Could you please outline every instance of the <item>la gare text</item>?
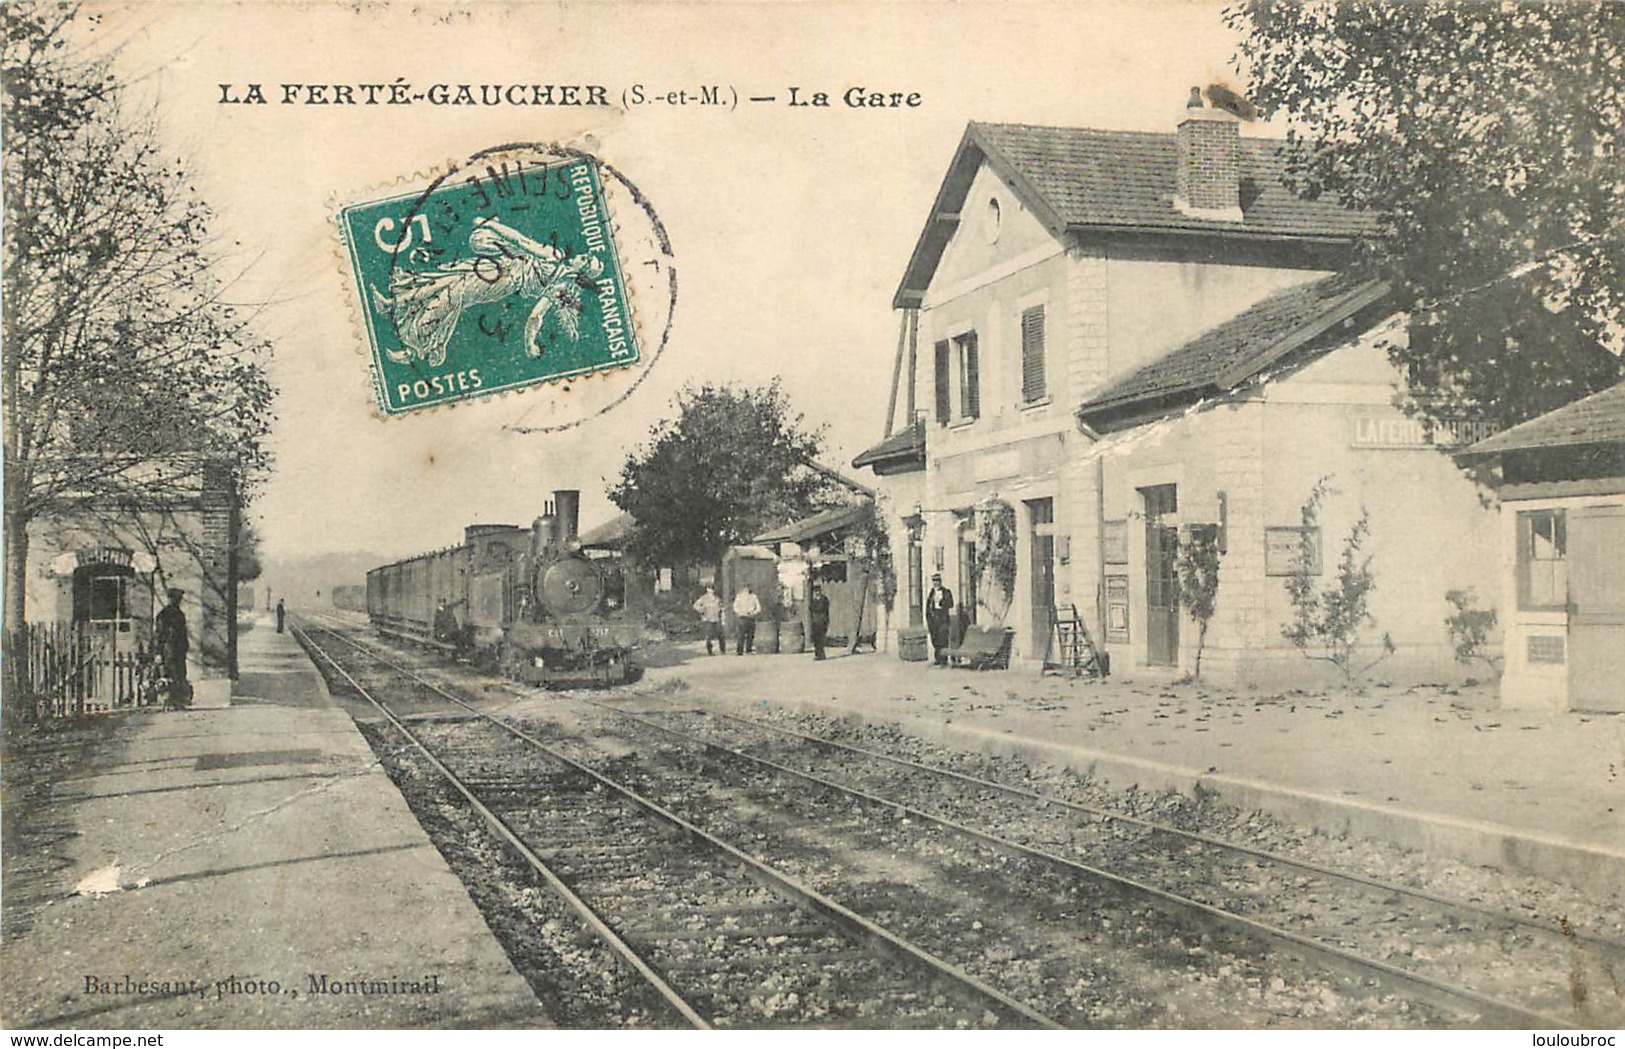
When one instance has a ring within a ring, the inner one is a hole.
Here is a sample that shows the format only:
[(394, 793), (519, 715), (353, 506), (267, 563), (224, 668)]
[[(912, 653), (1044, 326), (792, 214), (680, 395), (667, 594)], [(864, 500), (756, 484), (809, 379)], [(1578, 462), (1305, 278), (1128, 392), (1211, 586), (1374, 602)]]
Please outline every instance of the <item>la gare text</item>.
[[(217, 102), (222, 105), (397, 106), (420, 104), (439, 106), (586, 106), (607, 107), (613, 105), (608, 87), (592, 84), (415, 84), (401, 78), (390, 83), (220, 83)], [(877, 89), (860, 85), (836, 92), (790, 86), (781, 94), (750, 96), (752, 103), (776, 103), (794, 108), (849, 108), (853, 109), (918, 108), (924, 103), (920, 92)], [(712, 105), (722, 102), (723, 88), (714, 85), (691, 90), (658, 91), (639, 83), (625, 93), (627, 101), (635, 105), (657, 100)]]

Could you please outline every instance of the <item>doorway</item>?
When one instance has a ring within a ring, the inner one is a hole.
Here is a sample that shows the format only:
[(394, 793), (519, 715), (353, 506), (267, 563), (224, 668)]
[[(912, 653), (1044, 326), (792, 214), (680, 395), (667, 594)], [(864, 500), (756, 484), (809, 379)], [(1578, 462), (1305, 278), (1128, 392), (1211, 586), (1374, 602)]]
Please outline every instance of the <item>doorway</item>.
[(1055, 548), (1053, 499), (1026, 500), (1030, 520), (1031, 584), (1031, 621), (1034, 640), (1030, 650), (1035, 657), (1047, 660), (1053, 633), (1052, 617), (1055, 604)]
[(143, 587), (139, 586), (133, 569), (127, 565), (103, 563), (83, 566), (75, 570), (73, 577), (73, 619), (78, 627), (102, 653), (110, 657), (136, 651), (145, 639), (147, 622), (150, 618), (150, 598)]
[(1602, 505), (1578, 508), (1571, 514), (1567, 532), (1569, 570), (1568, 707), (1572, 710), (1619, 712), (1625, 709), (1625, 702), (1618, 684), (1625, 669), (1625, 565), (1619, 554), (1625, 547), (1625, 506)]
[(1177, 512), (1177, 487), (1170, 484), (1139, 489), (1143, 499), (1146, 524), (1145, 558), (1147, 593), (1147, 664), (1154, 666), (1178, 666), (1179, 636), (1178, 529), (1176, 524), (1164, 522)]

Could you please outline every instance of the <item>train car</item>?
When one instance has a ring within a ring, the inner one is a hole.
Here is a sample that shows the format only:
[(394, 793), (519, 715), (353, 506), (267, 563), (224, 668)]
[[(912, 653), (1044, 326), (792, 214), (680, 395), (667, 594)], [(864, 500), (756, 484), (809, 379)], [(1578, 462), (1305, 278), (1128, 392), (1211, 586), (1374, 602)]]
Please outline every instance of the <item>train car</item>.
[(366, 603), (369, 617), (380, 634), (437, 648), (449, 654), (496, 668), (520, 681), (554, 687), (609, 685), (635, 680), (642, 674), (634, 653), (642, 637), (642, 619), (624, 609), (624, 585), (612, 574), (618, 570), (583, 556), (578, 542), (579, 492), (560, 489), (531, 527), (480, 523), (466, 527), (463, 544), (376, 568), (368, 573)]

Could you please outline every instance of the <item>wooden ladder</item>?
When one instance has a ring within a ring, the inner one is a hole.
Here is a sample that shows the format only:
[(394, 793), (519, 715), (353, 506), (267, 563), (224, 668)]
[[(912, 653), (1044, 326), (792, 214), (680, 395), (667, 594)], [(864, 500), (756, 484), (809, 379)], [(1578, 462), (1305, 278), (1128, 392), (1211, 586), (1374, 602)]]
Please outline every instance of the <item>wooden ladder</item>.
[(1102, 678), (1109, 674), (1109, 661), (1098, 647), (1074, 604), (1051, 607), (1051, 628), (1048, 649), (1043, 671)]

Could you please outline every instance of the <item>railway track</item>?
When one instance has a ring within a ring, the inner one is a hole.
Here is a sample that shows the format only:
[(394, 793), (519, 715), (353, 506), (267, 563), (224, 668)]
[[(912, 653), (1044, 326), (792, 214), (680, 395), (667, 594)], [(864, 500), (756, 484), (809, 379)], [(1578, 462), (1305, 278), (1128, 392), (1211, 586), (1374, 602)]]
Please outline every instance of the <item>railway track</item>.
[(320, 664), (377, 709), (398, 735), (482, 818), (673, 1017), (693, 1027), (778, 1023), (918, 1027), (1058, 1027), (1056, 1022), (631, 789), (516, 726), (480, 713), (460, 698), (398, 665), (391, 665), (383, 687), (399, 690), (408, 680), (467, 711), (468, 720), (452, 723), (424, 713), (411, 725), (322, 641), (336, 637), (365, 658), (380, 659), (333, 630), (296, 622), (296, 634)]
[[(653, 717), (598, 703), (600, 708), (657, 731), (679, 736), (774, 774), (845, 792), (969, 836), (1003, 850), (1083, 877), (1102, 878), (1170, 910), (1198, 914), (1303, 959), (1357, 976), (1372, 972), (1421, 1000), (1504, 1027), (1568, 1026), (1596, 1018), (1576, 1014), (1588, 970), (1602, 987), (1618, 987), (1618, 974), (1625, 971), (1625, 943), (1576, 929), (1565, 922), (1545, 922), (1326, 867), (1203, 834), (722, 712), (690, 710)], [(1447, 947), (1396, 960), (1395, 945), (1442, 939)], [(1604, 1026), (1625, 1018), (1625, 1004), (1617, 1001)], [(1375, 922), (1359, 921), (1362, 911), (1381, 914)]]
[[(887, 839), (889, 849), (920, 848), (923, 829), (968, 841), (1022, 864), (1007, 880), (1042, 894), (1061, 882), (1108, 887), (1122, 898), (1155, 910), (1179, 925), (1254, 943), (1271, 955), (1283, 955), (1450, 1012), (1466, 1022), (1499, 1027), (1552, 1027), (1581, 1022), (1561, 1007), (1575, 971), (1565, 960), (1578, 948), (1602, 953), (1619, 949), (1618, 943), (1554, 931), (1536, 923), (1360, 876), (1304, 864), (1282, 856), (867, 749), (715, 712), (683, 711), (638, 715), (598, 701), (578, 700), (633, 733), (657, 733), (684, 748), (661, 757), (667, 771), (641, 771), (643, 789), (677, 799), (695, 796), (696, 772), (669, 773), (702, 751), (714, 764), (703, 772), (714, 780), (723, 764), (734, 787), (782, 808), (817, 804), (826, 794), (913, 825), (915, 830)], [(1438, 940), (1440, 927), (1471, 951), (1447, 950), (1447, 964), (1428, 974), (1406, 966), (1364, 943), (1339, 892), (1380, 893), (1382, 905), (1401, 911), (1383, 922), (1389, 943), (1415, 929), (1419, 940)], [(1483, 953), (1516, 948), (1531, 958), (1542, 956), (1561, 960), (1532, 977), (1526, 967), (1510, 966), (1525, 994), (1515, 995), (1504, 979), (1465, 987)], [(1314, 889), (1299, 884), (1285, 908), (1260, 870), (1290, 867), (1299, 879), (1317, 879)], [(1148, 873), (1147, 843), (1160, 841), (1168, 863)], [(1485, 939), (1484, 930), (1493, 924), (1513, 930), (1498, 939)], [(782, 784), (793, 781), (804, 796), (790, 802)], [(1101, 828), (1132, 829), (1132, 842)], [(835, 832), (862, 838), (863, 828), (847, 827)], [(1508, 942), (1507, 936), (1543, 941), (1542, 945)], [(1005, 808), (989, 813), (992, 796)], [(1135, 876), (1116, 872), (1127, 865)]]

